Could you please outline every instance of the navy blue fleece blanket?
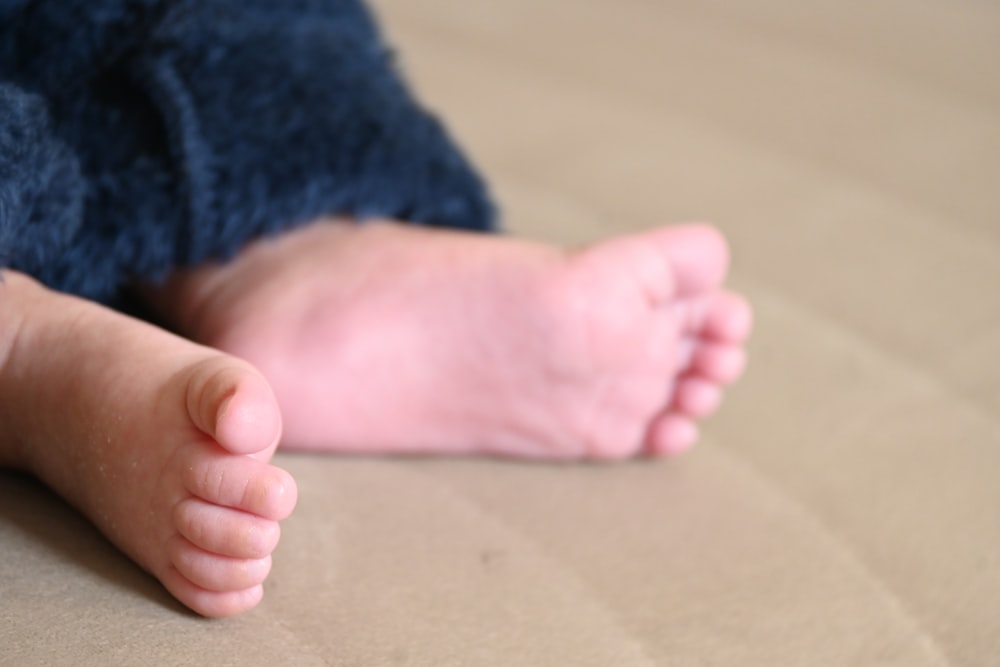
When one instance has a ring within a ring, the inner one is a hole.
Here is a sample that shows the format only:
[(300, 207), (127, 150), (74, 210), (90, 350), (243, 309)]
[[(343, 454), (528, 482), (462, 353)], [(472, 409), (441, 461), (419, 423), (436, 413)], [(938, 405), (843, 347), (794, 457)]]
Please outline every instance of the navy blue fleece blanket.
[(173, 267), (232, 256), (248, 240), (329, 214), (392, 218), (427, 224), (477, 230), (491, 229), (495, 215), (484, 185), (438, 121), (418, 105), (406, 87), (369, 11), (355, 0), (0, 0), (0, 257), (3, 265), (29, 273), (55, 288), (105, 302), (113, 301), (123, 286), (136, 279), (157, 280)]

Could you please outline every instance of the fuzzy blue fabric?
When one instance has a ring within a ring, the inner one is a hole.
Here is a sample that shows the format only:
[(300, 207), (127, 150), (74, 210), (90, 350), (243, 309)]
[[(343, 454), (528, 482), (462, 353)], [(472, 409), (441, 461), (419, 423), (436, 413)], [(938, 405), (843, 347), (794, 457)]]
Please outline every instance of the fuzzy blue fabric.
[(84, 184), (75, 158), (67, 148), (54, 140), (49, 132), (44, 102), (36, 96), (26, 94), (10, 85), (0, 84), (0, 266), (12, 264), (14, 259), (25, 265), (39, 267), (56, 260), (80, 229), (82, 219)]
[(34, 275), (55, 288), (107, 302), (134, 279), (157, 280), (174, 267), (229, 257), (249, 240), (330, 214), (388, 218), (474, 230), (491, 230), (495, 215), (485, 187), (439, 122), (416, 104), (398, 73), (371, 16), (358, 0), (0, 0), (0, 76), (47, 99), (56, 138), (74, 150), (85, 180), (83, 223), (57, 253), (47, 252), (41, 262), (10, 250), (10, 265)]

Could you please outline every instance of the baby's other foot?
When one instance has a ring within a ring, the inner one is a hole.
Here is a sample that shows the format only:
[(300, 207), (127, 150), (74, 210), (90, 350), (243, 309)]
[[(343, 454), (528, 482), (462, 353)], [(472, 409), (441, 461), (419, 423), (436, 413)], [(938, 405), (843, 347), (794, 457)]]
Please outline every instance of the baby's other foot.
[(427, 229), (391, 223), (354, 223), (327, 221), (256, 242), (229, 264), (180, 273), (156, 296), (165, 316), (191, 337), (251, 361), (273, 385), (285, 419), (285, 445), (302, 449), (368, 452), (480, 453), (543, 458), (619, 458), (642, 453), (671, 453), (687, 448), (697, 437), (696, 421), (716, 409), (723, 386), (738, 378), (745, 362), (743, 345), (750, 328), (750, 310), (744, 298), (721, 289), (728, 266), (728, 250), (720, 233), (707, 226), (668, 227), (614, 239), (574, 252), (508, 238)]
[(286, 472), (268, 464), (280, 436), (281, 424), (277, 403), (267, 382), (248, 364), (82, 300), (48, 291), (21, 274), (5, 271), (0, 293), (4, 330), (0, 346), (0, 465), (23, 469), (36, 475), (82, 512), (117, 546), (161, 581), (176, 598), (195, 611), (206, 616), (226, 616), (246, 611), (258, 604), (279, 536), (278, 521), (288, 516), (296, 502), (296, 484)]

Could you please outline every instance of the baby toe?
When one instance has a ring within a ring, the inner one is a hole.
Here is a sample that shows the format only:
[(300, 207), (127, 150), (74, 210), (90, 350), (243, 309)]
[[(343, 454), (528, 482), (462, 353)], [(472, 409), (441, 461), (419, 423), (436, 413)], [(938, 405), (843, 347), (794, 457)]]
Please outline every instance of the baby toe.
[(262, 584), (270, 572), (272, 561), (270, 556), (256, 559), (231, 558), (207, 552), (193, 544), (184, 537), (176, 535), (167, 546), (170, 558), (177, 571), (197, 586), (207, 590), (220, 592), (239, 591)]
[(161, 577), (161, 581), (167, 590), (184, 604), (200, 615), (208, 617), (227, 617), (243, 613), (257, 606), (263, 596), (263, 587), (259, 584), (245, 589), (221, 592), (203, 588), (195, 584), (172, 565)]
[(647, 450), (649, 454), (656, 456), (671, 455), (678, 454), (690, 448), (698, 440), (699, 432), (696, 423), (690, 418), (670, 411), (656, 419), (651, 426), (647, 438)]
[(208, 552), (234, 558), (257, 559), (267, 557), (276, 547), (280, 537), (279, 523), (244, 512), (220, 506), (192, 497), (179, 502), (174, 511), (174, 521), (177, 531), (195, 545)]

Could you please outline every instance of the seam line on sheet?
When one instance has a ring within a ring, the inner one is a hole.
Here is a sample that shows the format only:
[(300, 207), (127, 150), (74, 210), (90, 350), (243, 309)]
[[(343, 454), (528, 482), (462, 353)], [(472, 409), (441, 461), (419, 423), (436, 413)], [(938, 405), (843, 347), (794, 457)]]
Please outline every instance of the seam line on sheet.
[(871, 567), (851, 541), (843, 537), (828, 527), (827, 523), (801, 499), (769, 476), (751, 460), (726, 447), (715, 446), (714, 450), (720, 453), (734, 464), (746, 471), (748, 475), (759, 480), (774, 495), (783, 499), (806, 519), (806, 525), (836, 547), (847, 560), (854, 565), (884, 599), (896, 617), (919, 637), (921, 646), (926, 655), (944, 667), (953, 664), (947, 653), (936, 639), (921, 623), (903, 600), (877, 573), (875, 569)]
[(823, 311), (817, 309), (807, 300), (794, 297), (776, 287), (771, 281), (750, 276), (748, 282), (755, 284), (767, 292), (770, 298), (782, 303), (792, 305), (791, 309), (804, 316), (807, 320), (821, 323), (824, 329), (833, 330), (840, 336), (854, 345), (864, 349), (870, 354), (886, 361), (890, 365), (922, 380), (942, 393), (954, 399), (972, 413), (994, 427), (1000, 426), (1000, 421), (992, 411), (954, 386), (954, 384), (914, 363), (910, 360), (895, 353), (891, 346), (884, 345), (877, 340), (843, 324)]
[[(396, 466), (398, 470), (404, 471), (408, 474), (426, 479), (446, 495), (461, 502), (463, 506), (496, 525), (509, 534), (514, 535), (533, 550), (544, 560), (550, 563), (561, 562), (551, 555), (551, 551), (535, 539), (496, 512), (491, 510), (458, 488), (424, 471), (411, 467)], [(618, 614), (596, 594), (592, 588), (588, 586), (575, 570), (560, 566), (558, 569), (582, 591), (600, 614), (608, 619), (610, 625), (618, 629), (633, 650), (634, 654), (650, 667), (655, 667), (658, 663), (650, 657), (642, 643), (625, 625)]]

